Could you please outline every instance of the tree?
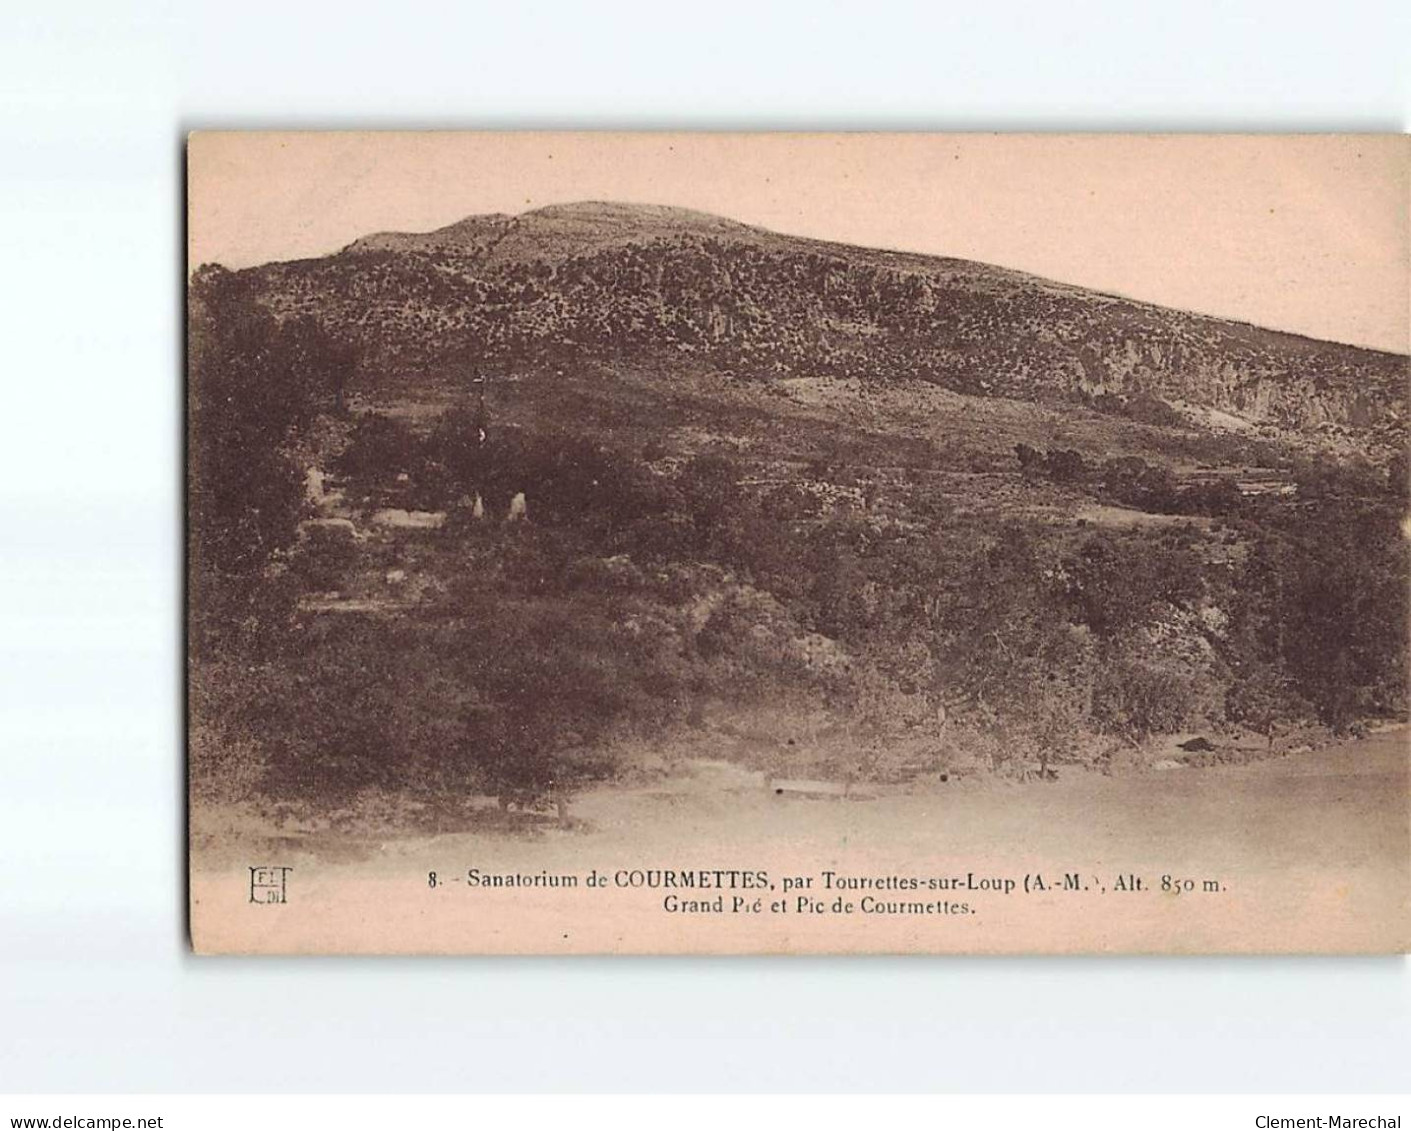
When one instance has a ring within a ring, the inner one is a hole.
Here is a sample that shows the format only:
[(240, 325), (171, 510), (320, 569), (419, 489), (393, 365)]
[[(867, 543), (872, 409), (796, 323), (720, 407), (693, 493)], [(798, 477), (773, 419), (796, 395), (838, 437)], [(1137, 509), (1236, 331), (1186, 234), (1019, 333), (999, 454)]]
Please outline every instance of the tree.
[(1409, 553), (1399, 528), (1399, 508), (1385, 500), (1343, 499), (1302, 500), (1295, 511), (1266, 511), (1242, 528), (1253, 544), (1231, 586), (1229, 648), (1231, 663), (1238, 670), (1246, 659), (1272, 666), (1288, 676), (1295, 691), (1326, 725), (1340, 730), (1361, 714), (1395, 714), (1405, 708)]
[(811, 557), (812, 568), (810, 594), (817, 609), (816, 622), (820, 633), (839, 639), (846, 639), (856, 635), (864, 629), (867, 617), (862, 593), (868, 579), (858, 554), (843, 532), (825, 528), (824, 535), (816, 540)]
[(314, 417), (315, 397), (298, 375), (290, 338), (254, 298), (243, 276), (213, 266), (197, 271), (190, 288), (188, 418), (188, 537), (192, 651), (199, 655), (225, 643), (243, 648), (266, 649), (279, 643), (278, 629), (292, 613), (296, 593), (278, 567), (295, 540), (304, 503), (303, 474), (295, 453), (303, 431)]
[(1173, 662), (1127, 654), (1109, 657), (1099, 670), (1093, 693), (1093, 717), (1105, 729), (1137, 744), (1154, 734), (1176, 732), (1187, 722), (1191, 704), (1197, 700), (1194, 675)]
[(1017, 443), (1014, 450), (1022, 473), (1026, 475), (1034, 474), (1042, 468), (1043, 458), (1043, 453), (1025, 443)]
[(1385, 474), (1388, 492), (1396, 498), (1404, 500), (1411, 492), (1411, 471), (1408, 467), (1408, 457), (1404, 451), (1396, 453), (1388, 463)]
[(455, 488), (463, 493), (483, 492), (489, 446), (487, 421), (482, 417), (481, 410), (462, 407), (444, 412), (438, 419), (427, 444), (428, 459), (440, 465)]
[(629, 692), (613, 667), (589, 648), (598, 644), (547, 623), (530, 622), (517, 624), (495, 623), (482, 625), (487, 631), (477, 642), (473, 662), (479, 671), (469, 679), (476, 687), (483, 706), (462, 715), (463, 739), (482, 788), (498, 798), (501, 807), (533, 808), (552, 801), (562, 824), (567, 822), (570, 799), (585, 783), (606, 776), (612, 767), (602, 740), (609, 724), (626, 710)]
[(1048, 452), (1045, 462), (1045, 469), (1050, 479), (1056, 483), (1079, 483), (1085, 480), (1088, 474), (1088, 467), (1080, 452), (1069, 449), (1055, 449)]
[(229, 574), (248, 574), (261, 568), (293, 541), (303, 499), (302, 475), (292, 456), (293, 440), (312, 417), (312, 405), (305, 389), (292, 379), (287, 344), (272, 316), (258, 306), (237, 278), (220, 268), (204, 268), (193, 281), (191, 302), (189, 419), (190, 455), (189, 498), (193, 554), (199, 567)]
[(291, 379), (310, 391), (320, 404), (341, 415), (346, 411), (346, 393), (356, 367), (356, 351), (350, 343), (335, 338), (316, 320), (306, 315), (286, 323), (281, 329)]
[(1101, 637), (1110, 637), (1145, 620), (1150, 610), (1154, 596), (1146, 582), (1144, 572), (1127, 547), (1116, 538), (1104, 532), (1088, 538), (1075, 554), (1063, 563), (1063, 575), (1066, 580), (1066, 594), (1071, 606), (1074, 623), (1086, 625)]
[(413, 473), (422, 457), (421, 446), (412, 430), (400, 421), (378, 413), (369, 413), (359, 418), (347, 445), (336, 459), (337, 470), (356, 481), (365, 489), (392, 480), (400, 473)]
[(1283, 587), (1283, 660), (1301, 693), (1314, 704), (1323, 722), (1341, 731), (1360, 714), (1394, 710), (1405, 697), (1408, 552), (1393, 511), (1361, 510), (1344, 502), (1333, 502), (1305, 516)]
[(1227, 717), (1264, 735), (1271, 750), (1277, 723), (1302, 716), (1308, 705), (1296, 692), (1287, 674), (1272, 664), (1253, 661), (1248, 663), (1227, 692), (1225, 703)]
[(724, 524), (738, 505), (740, 494), (739, 482), (741, 474), (737, 463), (730, 456), (717, 452), (704, 452), (693, 457), (679, 471), (676, 482), (697, 531), (699, 544), (704, 549), (718, 529)]

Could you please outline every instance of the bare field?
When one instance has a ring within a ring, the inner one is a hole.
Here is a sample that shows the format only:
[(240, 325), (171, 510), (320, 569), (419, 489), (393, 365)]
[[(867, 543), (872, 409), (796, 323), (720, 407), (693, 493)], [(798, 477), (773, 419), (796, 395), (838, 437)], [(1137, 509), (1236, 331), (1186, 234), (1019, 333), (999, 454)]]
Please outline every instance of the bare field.
[[(976, 920), (928, 943), (911, 924), (904, 945), (943, 950), (967, 949), (968, 931), (983, 928), (983, 951), (1004, 951), (1006, 937), (1051, 937), (1053, 949), (1399, 950), (1408, 940), (1408, 895), (1411, 891), (1411, 816), (1406, 805), (1411, 759), (1405, 728), (1315, 751), (1250, 764), (1114, 776), (1074, 772), (1057, 781), (1011, 784), (983, 778), (912, 790), (873, 791), (852, 799), (771, 794), (757, 775), (726, 762), (700, 760), (655, 784), (588, 791), (574, 804), (574, 828), (510, 823), (401, 836), (347, 822), (343, 828), (283, 832), (210, 807), (193, 811), (194, 895), (212, 900), (238, 886), (245, 862), (273, 859), (296, 868), (301, 884), (357, 901), (359, 891), (397, 892), (409, 915), (429, 869), (448, 875), (469, 867), (526, 873), (586, 871), (590, 867), (766, 867), (774, 876), (832, 868), (848, 874), (1019, 873), (1031, 868), (1098, 876), (1139, 875), (1155, 886), (1163, 875), (1195, 881), (1194, 894), (1124, 905), (1121, 917), (1104, 914), (1111, 902), (985, 901)], [(634, 893), (639, 924), (630, 949), (903, 949), (896, 925), (849, 924), (843, 935), (753, 935), (744, 943), (694, 922), (690, 932), (651, 922), (660, 894)], [(616, 949), (611, 929), (579, 911), (563, 918), (575, 925), (574, 949)], [(377, 946), (417, 946), (388, 923), (378, 930)], [(1218, 896), (1199, 891), (1207, 880), (1222, 885)]]

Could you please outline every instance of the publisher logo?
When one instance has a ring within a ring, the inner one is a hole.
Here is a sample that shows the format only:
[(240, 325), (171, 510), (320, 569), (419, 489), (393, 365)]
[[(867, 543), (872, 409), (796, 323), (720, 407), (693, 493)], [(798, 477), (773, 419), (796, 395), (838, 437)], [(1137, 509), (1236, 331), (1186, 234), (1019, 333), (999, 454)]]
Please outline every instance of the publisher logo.
[(294, 869), (287, 866), (266, 866), (250, 866), (250, 887), (249, 902), (259, 904), (286, 904), (287, 875)]

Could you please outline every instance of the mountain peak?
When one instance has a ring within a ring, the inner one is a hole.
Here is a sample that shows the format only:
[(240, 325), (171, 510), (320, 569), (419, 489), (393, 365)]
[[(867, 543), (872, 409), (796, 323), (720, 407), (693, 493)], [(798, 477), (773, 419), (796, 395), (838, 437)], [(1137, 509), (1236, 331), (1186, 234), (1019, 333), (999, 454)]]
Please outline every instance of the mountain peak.
[(581, 201), (549, 204), (512, 216), (500, 213), (474, 215), (427, 233), (383, 232), (361, 238), (345, 249), (350, 252), (391, 251), (446, 252), (488, 259), (529, 258), (561, 259), (624, 244), (639, 243), (686, 234), (740, 237), (757, 231), (747, 225), (705, 212), (665, 205), (602, 201)]
[(738, 231), (748, 228), (744, 224), (707, 212), (681, 207), (657, 204), (611, 201), (578, 201), (546, 205), (522, 213), (519, 218), (521, 222), (547, 221), (552, 222), (568, 221), (597, 224), (653, 226), (666, 225), (678, 228), (701, 228)]

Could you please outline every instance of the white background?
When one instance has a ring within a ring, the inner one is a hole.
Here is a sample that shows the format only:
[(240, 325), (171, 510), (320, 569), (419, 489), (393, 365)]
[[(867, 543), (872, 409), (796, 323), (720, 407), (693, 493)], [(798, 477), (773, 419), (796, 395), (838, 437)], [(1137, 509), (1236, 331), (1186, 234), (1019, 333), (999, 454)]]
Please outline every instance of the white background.
[(1411, 104), (1411, 23), (1404, 3), (1183, 3), (752, 4), (523, 4), (191, 3), (9, 3), (0, 17), (0, 1091), (851, 1089), (1266, 1091), (1411, 1090), (1411, 971), (1404, 960), (942, 959), (872, 960), (194, 960), (183, 937), (179, 580), (182, 132), (205, 126), (433, 126), (1404, 130)]

